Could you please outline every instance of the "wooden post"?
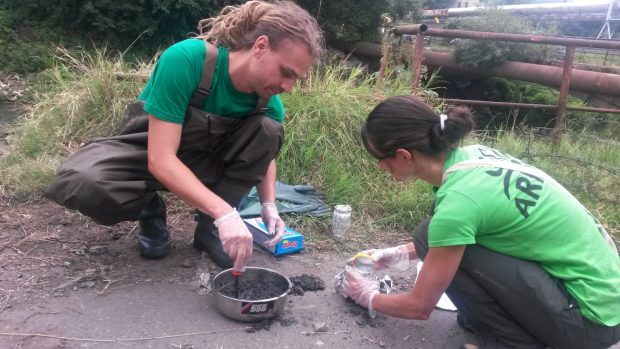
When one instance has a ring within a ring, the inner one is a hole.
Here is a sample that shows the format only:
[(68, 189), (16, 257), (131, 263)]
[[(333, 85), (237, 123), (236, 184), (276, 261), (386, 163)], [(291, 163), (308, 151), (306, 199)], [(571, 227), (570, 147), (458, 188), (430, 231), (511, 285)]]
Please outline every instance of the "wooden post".
[(424, 57), (424, 33), (420, 32), (416, 34), (413, 53), (413, 72), (414, 72), (412, 84), (412, 92), (417, 90), (419, 85), (420, 77), (421, 67)]
[(387, 66), (391, 60), (392, 56), (393, 46), (389, 37), (388, 36), (389, 43), (383, 47), (385, 47), (384, 53), (383, 51), (382, 55), (381, 62), (375, 86), (375, 90), (378, 94), (383, 88), (383, 84), (385, 77), (385, 73)]

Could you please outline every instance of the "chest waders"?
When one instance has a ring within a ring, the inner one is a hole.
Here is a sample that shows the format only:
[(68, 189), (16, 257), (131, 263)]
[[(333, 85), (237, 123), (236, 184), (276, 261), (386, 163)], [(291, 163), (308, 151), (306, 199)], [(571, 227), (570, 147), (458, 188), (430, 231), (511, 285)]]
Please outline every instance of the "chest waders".
[[(57, 171), (56, 177), (46, 191), (46, 196), (66, 208), (77, 210), (100, 224), (109, 225), (128, 220), (135, 220), (148, 202), (156, 196), (156, 191), (167, 189), (156, 180), (148, 170), (147, 152), (148, 130), (148, 114), (143, 109), (143, 101), (134, 101), (129, 103), (126, 109), (120, 133), (116, 136), (95, 139), (66, 158)], [(202, 107), (209, 95), (218, 56), (218, 48), (206, 42), (207, 47), (201, 80), (197, 89), (192, 95), (187, 109), (177, 156), (196, 176), (206, 186), (229, 203), (240, 198), (263, 179), (270, 163), (276, 156), (283, 142), (283, 126), (265, 115), (266, 101), (260, 99), (256, 109), (241, 118), (230, 118), (203, 111)]]

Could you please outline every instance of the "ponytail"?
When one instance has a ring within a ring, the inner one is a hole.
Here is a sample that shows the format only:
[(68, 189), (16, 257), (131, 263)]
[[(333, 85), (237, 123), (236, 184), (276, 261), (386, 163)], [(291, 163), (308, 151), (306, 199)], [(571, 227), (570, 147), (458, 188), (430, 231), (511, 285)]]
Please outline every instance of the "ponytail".
[[(432, 148), (438, 150), (438, 152), (443, 152), (449, 149), (453, 149), (456, 145), (460, 143), (463, 138), (473, 130), (474, 125), (473, 116), (468, 108), (463, 106), (451, 106), (444, 112), (446, 113), (440, 115), (437, 122), (431, 127), (430, 134), (430, 143)], [(441, 127), (442, 123), (441, 120), (444, 115), (445, 119), (443, 122), (443, 128)]]
[(432, 155), (443, 153), (455, 148), (461, 141), (474, 128), (473, 116), (467, 107), (459, 106), (449, 107), (443, 115), (437, 115), (430, 106), (420, 99), (414, 96), (395, 96), (383, 101), (371, 111), (363, 128), (362, 137), (364, 143), (371, 154), (392, 154), (399, 148), (419, 151), (425, 154)]

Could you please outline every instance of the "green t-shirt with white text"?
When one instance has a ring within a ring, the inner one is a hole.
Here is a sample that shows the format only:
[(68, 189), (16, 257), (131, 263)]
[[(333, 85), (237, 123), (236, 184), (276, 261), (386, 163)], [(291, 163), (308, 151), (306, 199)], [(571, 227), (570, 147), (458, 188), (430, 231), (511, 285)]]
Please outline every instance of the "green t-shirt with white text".
[[(143, 110), (159, 119), (179, 124), (183, 123), (187, 106), (194, 91), (198, 88), (202, 75), (206, 51), (204, 40), (194, 38), (182, 41), (171, 46), (162, 53), (147, 83), (138, 99), (145, 102)], [(239, 118), (254, 110), (259, 98), (256, 93), (242, 93), (236, 90), (229, 75), (229, 50), (223, 47), (218, 47), (218, 57), (209, 96), (204, 106), (204, 110), (213, 114), (228, 117)], [(267, 104), (267, 116), (282, 124), (284, 117), (284, 109), (280, 96), (271, 96)]]
[[(620, 324), (620, 258), (608, 245), (600, 233), (593, 218), (573, 196), (542, 178), (512, 170), (490, 167), (464, 169), (449, 173), (445, 182), (436, 191), (436, 207), (429, 226), (428, 238), (430, 247), (477, 244), (496, 252), (537, 263), (552, 276), (563, 281), (566, 288), (579, 304), (581, 313), (593, 322), (610, 326)], [(465, 160), (485, 159), (504, 160), (523, 163), (494, 149), (479, 145), (473, 145), (457, 149), (448, 154), (444, 166), (444, 172), (453, 165)]]

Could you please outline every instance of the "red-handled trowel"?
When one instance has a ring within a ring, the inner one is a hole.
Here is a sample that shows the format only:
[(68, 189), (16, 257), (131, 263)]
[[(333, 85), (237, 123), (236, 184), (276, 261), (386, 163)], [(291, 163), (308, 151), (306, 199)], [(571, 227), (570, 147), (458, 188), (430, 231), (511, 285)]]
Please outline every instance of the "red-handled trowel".
[(240, 282), (241, 272), (239, 271), (234, 271), (233, 269), (232, 274), (234, 281), (234, 288), (235, 298), (239, 299), (239, 295), (240, 291), (239, 292), (240, 285), (239, 287)]

